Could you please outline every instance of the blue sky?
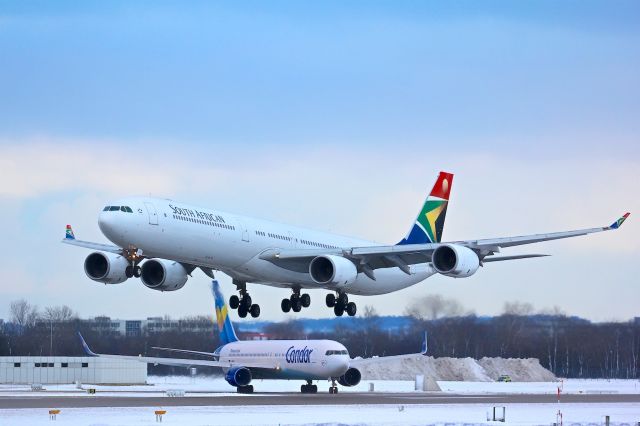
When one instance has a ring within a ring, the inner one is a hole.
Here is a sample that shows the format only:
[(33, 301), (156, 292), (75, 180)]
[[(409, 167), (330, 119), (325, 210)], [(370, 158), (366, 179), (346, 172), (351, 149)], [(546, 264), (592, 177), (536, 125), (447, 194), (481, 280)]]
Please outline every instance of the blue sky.
[[(639, 211), (640, 143), (640, 5), (636, 2), (578, 2), (138, 2), (0, 2), (0, 200), (3, 206), (0, 217), (9, 229), (0, 255), (1, 300), (24, 297), (40, 305), (67, 303), (84, 315), (139, 316), (166, 313), (177, 315), (208, 312), (208, 303), (197, 299), (206, 280), (200, 276), (177, 294), (154, 294), (135, 282), (108, 289), (88, 281), (81, 270), (84, 253), (57, 244), (68, 221), (83, 238), (100, 239), (95, 213), (112, 196), (151, 193), (221, 209), (390, 242), (404, 234), (439, 169), (457, 173), (444, 238), (457, 239), (538, 232), (607, 224), (624, 211)], [(551, 243), (529, 251), (553, 253), (553, 258), (488, 267), (469, 280), (435, 278), (398, 294), (361, 300), (388, 314), (401, 313), (410, 298), (431, 292), (457, 298), (477, 313), (498, 313), (507, 299), (529, 301), (539, 308), (557, 305), (568, 312), (596, 319), (625, 318), (640, 315), (633, 301), (640, 299), (634, 268), (640, 254), (639, 231), (632, 216), (620, 233), (576, 241)], [(282, 290), (256, 289), (266, 317), (277, 319)], [(329, 314), (319, 307), (308, 312), (316, 317)], [(121, 303), (122, 298), (145, 303)], [(8, 308), (0, 304), (0, 318)]]

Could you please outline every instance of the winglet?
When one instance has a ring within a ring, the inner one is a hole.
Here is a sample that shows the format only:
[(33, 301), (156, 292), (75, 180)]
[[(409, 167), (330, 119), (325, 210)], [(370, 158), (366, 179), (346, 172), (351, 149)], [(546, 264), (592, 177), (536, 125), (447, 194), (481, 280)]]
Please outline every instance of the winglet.
[(427, 354), (428, 347), (427, 344), (427, 338), (428, 334), (426, 330), (424, 332), (424, 339), (422, 343), (421, 352), (421, 354), (426, 356)]
[(80, 339), (83, 349), (88, 356), (97, 357), (95, 356), (99, 356), (91, 350), (84, 339), (80, 332), (78, 331), (77, 333)]
[(66, 227), (65, 239), (70, 240), (75, 240), (75, 236), (73, 231), (71, 225), (67, 224)]
[(609, 229), (618, 229), (629, 216), (631, 214), (628, 212), (618, 219), (612, 224), (609, 227)]

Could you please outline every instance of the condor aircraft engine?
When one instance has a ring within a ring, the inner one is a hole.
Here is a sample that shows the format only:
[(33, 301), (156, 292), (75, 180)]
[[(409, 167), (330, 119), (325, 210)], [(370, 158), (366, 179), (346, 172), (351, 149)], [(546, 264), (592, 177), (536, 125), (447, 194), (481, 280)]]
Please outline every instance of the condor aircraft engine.
[(159, 291), (175, 291), (183, 287), (196, 267), (213, 279), (215, 270), (230, 275), (240, 294), (229, 298), (230, 308), (238, 310), (239, 317), (260, 316), (260, 306), (249, 295), (246, 284), (251, 283), (291, 289), (291, 296), (282, 300), (281, 310), (299, 312), (310, 305), (312, 299), (302, 289), (323, 289), (329, 292), (326, 296), (326, 305), (334, 310), (335, 315), (355, 315), (357, 307), (348, 295), (378, 295), (394, 292), (422, 281), (435, 274), (456, 278), (471, 277), (484, 263), (545, 256), (541, 254), (495, 255), (504, 248), (584, 235), (619, 228), (630, 213), (625, 214), (609, 226), (561, 232), (512, 237), (443, 242), (442, 237), (453, 177), (450, 173), (441, 172), (407, 235), (395, 245), (381, 245), (368, 241), (188, 205), (158, 198), (132, 197), (114, 201), (104, 208), (98, 219), (99, 228), (114, 245), (76, 240), (69, 224), (63, 242), (93, 250), (83, 264), (89, 279), (106, 284), (117, 284), (134, 277), (139, 278), (146, 287)]

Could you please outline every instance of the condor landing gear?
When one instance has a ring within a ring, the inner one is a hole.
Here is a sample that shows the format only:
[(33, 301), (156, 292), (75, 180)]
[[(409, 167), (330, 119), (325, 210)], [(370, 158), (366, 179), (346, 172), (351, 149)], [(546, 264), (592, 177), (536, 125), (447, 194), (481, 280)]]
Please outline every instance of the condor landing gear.
[(309, 294), (300, 294), (300, 289), (294, 289), (292, 294), (290, 298), (282, 300), (281, 304), (281, 308), (283, 312), (287, 313), (290, 311), (296, 312), (300, 312), (302, 308), (308, 308), (311, 302)]
[(232, 295), (229, 300), (229, 308), (238, 310), (238, 314), (241, 318), (245, 318), (249, 314), (254, 318), (259, 317), (260, 313), (260, 306), (257, 304), (252, 304), (252, 300), (249, 294), (246, 289), (246, 283), (235, 283), (240, 293), (240, 296)]
[(245, 386), (238, 386), (237, 389), (237, 393), (250, 394), (254, 392), (254, 390), (253, 385), (249, 385)]
[(317, 385), (313, 385), (311, 380), (307, 380), (307, 384), (301, 386), (301, 393), (317, 393)]
[(343, 292), (339, 292), (337, 297), (331, 293), (326, 295), (326, 303), (327, 307), (334, 307), (334, 312), (336, 316), (342, 316), (346, 312), (350, 316), (355, 316), (357, 309), (355, 302), (349, 302), (347, 294)]

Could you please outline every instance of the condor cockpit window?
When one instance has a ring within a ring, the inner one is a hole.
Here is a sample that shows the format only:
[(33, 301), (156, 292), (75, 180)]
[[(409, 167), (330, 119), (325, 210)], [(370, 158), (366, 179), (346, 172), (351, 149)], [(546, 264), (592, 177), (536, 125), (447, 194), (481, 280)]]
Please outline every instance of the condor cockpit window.
[(347, 350), (327, 350), (325, 355), (327, 356), (334, 355), (348, 355), (348, 354)]

